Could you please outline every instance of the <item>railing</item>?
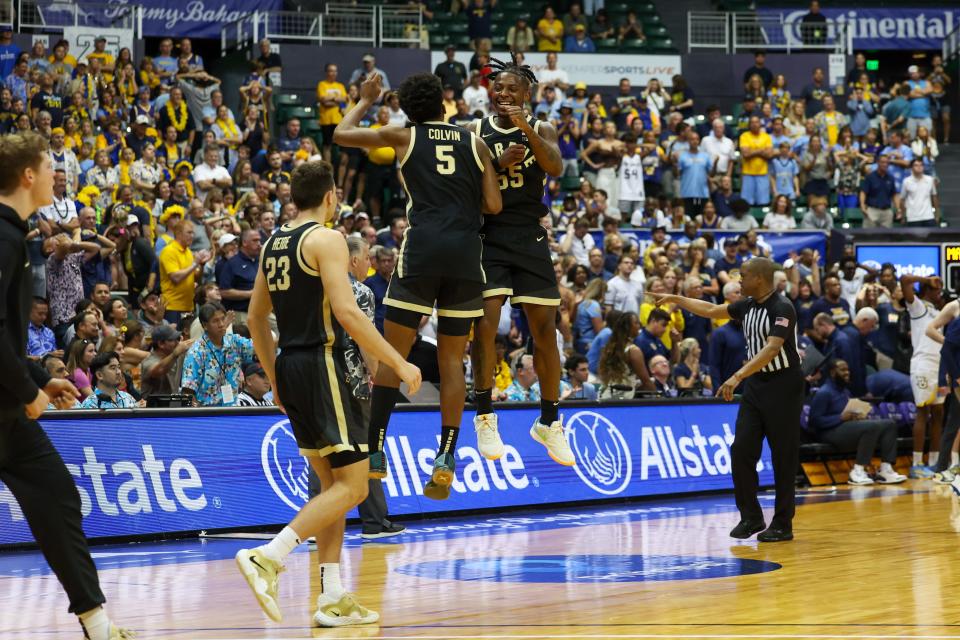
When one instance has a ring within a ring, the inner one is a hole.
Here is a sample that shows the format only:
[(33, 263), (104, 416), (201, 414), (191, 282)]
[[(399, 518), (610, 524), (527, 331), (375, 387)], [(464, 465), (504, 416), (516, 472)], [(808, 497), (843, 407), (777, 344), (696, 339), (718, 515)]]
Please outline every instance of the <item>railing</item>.
[[(142, 8), (138, 5), (125, 5), (109, 3), (74, 2), (66, 0), (54, 0), (41, 4), (36, 0), (18, 0), (18, 22), (21, 30), (26, 29), (40, 31), (58, 31), (66, 27), (94, 27), (124, 29), (134, 30), (136, 38), (142, 31)], [(8, 10), (13, 11), (12, 0), (0, 6), (0, 24), (11, 24), (3, 14)]]
[(419, 45), (421, 41), (421, 36), (423, 24), (423, 17), (422, 10), (419, 6), (409, 7), (380, 6), (379, 17), (379, 31), (381, 45), (395, 44)]
[(772, 14), (759, 15), (753, 12), (689, 12), (688, 17), (688, 52), (698, 49), (722, 49), (728, 52), (762, 49), (789, 53), (803, 51), (812, 51), (838, 53), (853, 53), (852, 33), (847, 24), (828, 20), (825, 25), (807, 25), (798, 20), (786, 20), (783, 14)]
[(960, 27), (957, 27), (944, 38), (942, 49), (942, 54), (944, 63), (948, 62), (954, 57), (960, 54)]
[(688, 54), (695, 49), (721, 49), (728, 53), (730, 49), (730, 37), (729, 14), (725, 12), (688, 12), (687, 28), (688, 32)]
[(324, 13), (270, 11), (265, 13), (257, 11), (221, 27), (221, 54), (225, 56), (232, 51), (248, 48), (263, 38), (268, 38), (273, 42), (314, 42), (320, 45), (331, 42), (355, 43), (373, 46), (419, 45), (422, 39), (423, 23), (422, 9), (418, 7), (405, 7), (366, 5), (331, 4), (326, 5)]

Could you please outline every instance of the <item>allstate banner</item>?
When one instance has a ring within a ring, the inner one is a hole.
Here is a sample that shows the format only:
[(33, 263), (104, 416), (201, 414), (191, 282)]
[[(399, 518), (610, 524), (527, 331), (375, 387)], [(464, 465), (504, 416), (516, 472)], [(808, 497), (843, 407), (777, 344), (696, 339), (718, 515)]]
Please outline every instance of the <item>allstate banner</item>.
[[(827, 41), (833, 42), (836, 32), (834, 25), (843, 24), (852, 29), (853, 47), (860, 49), (940, 49), (944, 38), (960, 24), (960, 8), (936, 8), (919, 6), (915, 8), (885, 8), (875, 7), (848, 8), (822, 7), (820, 12), (828, 18), (829, 35)], [(761, 17), (782, 16), (783, 26), (776, 29), (764, 27), (764, 35), (769, 43), (780, 45), (802, 46), (801, 20), (809, 12), (806, 8), (789, 11), (767, 8), (758, 8), (757, 12)]]
[(256, 10), (267, 11), (282, 9), (282, 0), (135, 0), (114, 0), (109, 3), (66, 2), (62, 0), (39, 0), (38, 11), (45, 24), (62, 25), (62, 18), (54, 16), (59, 12), (69, 12), (72, 20), (73, 5), (77, 3), (77, 13), (79, 25), (111, 27), (133, 7), (139, 6), (143, 8), (143, 36), (159, 36), (205, 38), (219, 38), (221, 27), (240, 19)]
[[(572, 468), (555, 464), (527, 432), (539, 414), (536, 408), (500, 409), (500, 429), (507, 453), (498, 461), (486, 460), (477, 452), (469, 413), (464, 419), (465, 430), (458, 448), (456, 478), (447, 502), (422, 498), (439, 440), (440, 415), (435, 411), (399, 411), (394, 414), (386, 444), (389, 473), (383, 484), (391, 515), (512, 507), (726, 489), (732, 487), (730, 450), (738, 405), (709, 402), (647, 406), (573, 405), (565, 410), (568, 435), (578, 463)], [(136, 414), (110, 418), (89, 412), (85, 417), (43, 420), (43, 426), (62, 455), (78, 487), (86, 534), (93, 538), (285, 524), (308, 499), (308, 463), (298, 452), (289, 422), (283, 414), (156, 417)], [(29, 542), (33, 539), (20, 508), (8, 489), (0, 483), (0, 544)], [(758, 468), (763, 485), (773, 482), (769, 452), (765, 447)]]
[[(826, 257), (826, 234), (820, 231), (800, 232), (777, 232), (758, 230), (758, 243), (769, 246), (774, 260), (781, 263), (788, 258), (791, 252), (799, 253), (802, 248), (810, 248), (819, 251), (822, 260)], [(622, 229), (618, 232), (637, 244), (642, 256), (651, 243), (651, 231), (647, 229)], [(735, 231), (708, 230), (715, 238), (714, 248), (722, 250), (723, 241), (729, 237), (737, 238), (743, 232)], [(688, 242), (684, 237), (682, 231), (674, 231), (669, 234), (670, 239), (676, 240), (683, 246)], [(604, 232), (599, 230), (590, 232), (593, 236), (597, 246), (603, 247)]]

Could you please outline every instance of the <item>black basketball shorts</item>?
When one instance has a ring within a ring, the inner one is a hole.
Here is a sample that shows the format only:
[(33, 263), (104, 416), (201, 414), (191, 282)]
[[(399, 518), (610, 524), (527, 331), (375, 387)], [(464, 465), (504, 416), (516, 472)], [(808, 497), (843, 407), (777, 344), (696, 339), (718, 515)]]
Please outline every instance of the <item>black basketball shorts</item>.
[(327, 457), (332, 468), (340, 468), (366, 459), (368, 454), (368, 429), (363, 417), (360, 401), (355, 398), (347, 382), (349, 378), (344, 349), (321, 347), (317, 349), (283, 350), (276, 360), (277, 392), (290, 420), (301, 455)]
[(539, 224), (528, 227), (487, 226), (482, 230), (483, 246), (482, 264), (486, 276), (483, 297), (508, 296), (513, 306), (525, 303), (547, 306), (560, 306), (561, 300), (547, 239), (547, 233)]
[(431, 315), (436, 305), (438, 315), (438, 333), (450, 336), (464, 336), (468, 334), (475, 319), (483, 316), (483, 283), (449, 276), (421, 275), (400, 277), (393, 275), (383, 302), (387, 306), (385, 318), (400, 325), (418, 329), (421, 316)]

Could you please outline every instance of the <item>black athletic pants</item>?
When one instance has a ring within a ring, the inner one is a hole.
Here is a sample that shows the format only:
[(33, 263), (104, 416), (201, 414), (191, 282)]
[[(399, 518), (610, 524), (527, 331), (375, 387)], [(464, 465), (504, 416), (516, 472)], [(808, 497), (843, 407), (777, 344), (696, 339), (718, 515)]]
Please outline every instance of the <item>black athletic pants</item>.
[(76, 486), (62, 459), (39, 424), (22, 416), (0, 418), (0, 479), (15, 497), (38, 545), (69, 598), (69, 612), (77, 614), (87, 612), (103, 604), (105, 599), (100, 587), (97, 573), (82, 526), (81, 503)]
[(819, 433), (818, 438), (842, 451), (856, 450), (856, 463), (863, 466), (869, 465), (879, 443), (881, 461), (894, 465), (897, 457), (897, 423), (892, 420), (854, 420), (844, 422), (836, 427)]
[(800, 418), (804, 397), (804, 382), (797, 366), (780, 372), (772, 373), (759, 373), (747, 378), (737, 419), (735, 438), (731, 450), (733, 483), (736, 502), (742, 520), (763, 521), (763, 515), (758, 498), (759, 479), (756, 467), (761, 455), (763, 439), (767, 439), (771, 452), (776, 493), (775, 512), (771, 525), (790, 529), (795, 511), (795, 483), (799, 462)]
[(951, 467), (950, 466), (953, 443), (957, 433), (960, 428), (960, 402), (958, 402), (954, 391), (951, 390), (944, 402), (944, 411), (942, 435), (939, 447), (938, 459), (934, 471), (941, 472)]

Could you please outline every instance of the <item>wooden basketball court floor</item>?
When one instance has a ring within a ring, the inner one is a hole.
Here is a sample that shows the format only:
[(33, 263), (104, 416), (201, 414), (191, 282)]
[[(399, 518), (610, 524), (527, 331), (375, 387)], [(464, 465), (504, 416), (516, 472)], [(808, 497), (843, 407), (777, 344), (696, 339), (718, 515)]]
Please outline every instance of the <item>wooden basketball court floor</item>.
[[(94, 547), (111, 614), (147, 639), (358, 638), (494, 639), (561, 638), (960, 638), (960, 504), (949, 488), (916, 481), (895, 487), (840, 487), (801, 493), (793, 542), (766, 545), (727, 537), (736, 518), (730, 494), (613, 505), (411, 522), (407, 534), (379, 543), (363, 543), (349, 531), (342, 567), (346, 586), (382, 616), (379, 626), (311, 630), (311, 609), (319, 587), (315, 554), (305, 547), (290, 557), (279, 588), (285, 621), (275, 625), (263, 615), (234, 567), (234, 551), (260, 542), (225, 538)], [(0, 640), (82, 638), (54, 577), (36, 552), (0, 553)], [(772, 495), (763, 496), (765, 507), (772, 507)]]

